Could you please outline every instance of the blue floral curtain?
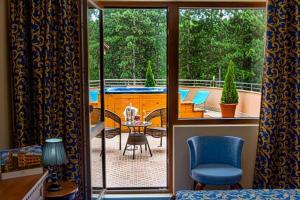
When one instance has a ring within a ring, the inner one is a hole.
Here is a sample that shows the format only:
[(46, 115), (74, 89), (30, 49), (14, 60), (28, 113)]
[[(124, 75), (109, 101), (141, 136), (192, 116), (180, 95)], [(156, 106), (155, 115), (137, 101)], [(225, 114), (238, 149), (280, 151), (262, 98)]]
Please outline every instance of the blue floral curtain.
[(260, 126), (258, 140), (258, 146), (254, 182), (254, 188), (300, 188), (300, 0), (269, 0), (267, 10), (268, 14), (267, 29), (266, 60), (263, 77), (263, 84)]
[(80, 51), (80, 0), (10, 0), (10, 59), (12, 70), (14, 131), (15, 146), (20, 147), (27, 145), (38, 144), (42, 144), (46, 137), (62, 137), (64, 141), (68, 159), (64, 175), (68, 179), (73, 180), (81, 184), (82, 155), (81, 108), (81, 85), (82, 81), (81, 76)]

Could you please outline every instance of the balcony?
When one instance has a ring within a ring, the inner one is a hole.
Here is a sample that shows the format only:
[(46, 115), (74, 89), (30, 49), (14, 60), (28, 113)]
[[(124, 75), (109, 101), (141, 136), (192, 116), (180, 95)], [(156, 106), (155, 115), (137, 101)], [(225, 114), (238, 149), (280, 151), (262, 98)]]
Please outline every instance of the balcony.
[[(188, 90), (188, 94), (183, 101), (179, 101), (179, 115), (182, 110), (180, 108), (185, 104), (192, 103), (194, 97), (197, 91), (208, 91), (209, 93), (205, 103), (200, 109), (204, 110), (204, 118), (212, 118), (221, 117), (219, 105), (221, 97), (224, 81), (204, 80), (194, 80), (180, 79), (179, 82), (180, 87), (179, 90)], [(237, 107), (236, 113), (236, 117), (258, 117), (259, 113), (261, 94), (261, 84), (254, 83), (250, 83), (236, 82), (237, 87), (239, 96), (239, 103)], [(144, 87), (145, 79), (105, 79), (105, 88), (124, 87)], [(128, 94), (123, 93), (122, 102), (123, 103), (128, 105), (134, 101), (139, 98), (138, 104), (141, 104), (143, 100), (139, 97), (134, 98), (130, 100), (129, 96), (133, 97), (133, 96), (137, 94), (127, 93)], [(193, 109), (188, 114), (187, 112), (186, 118), (202, 118), (195, 113), (200, 108), (196, 105), (192, 105)], [(97, 80), (95, 81), (90, 81), (90, 90), (99, 91), (99, 81)], [(157, 87), (166, 88), (166, 79), (156, 79)], [(166, 106), (166, 100), (164, 96), (163, 99), (159, 99), (159, 106)], [(100, 107), (100, 102), (97, 103), (93, 102), (92, 105)], [(152, 99), (157, 98), (153, 93), (152, 95), (147, 95)], [(117, 112), (117, 114), (121, 114), (125, 108), (124, 106), (123, 110)], [(123, 99), (123, 97), (127, 98), (128, 102)], [(147, 114), (145, 110), (141, 114)], [(106, 93), (106, 96), (113, 96), (111, 95)], [(100, 99), (98, 96), (96, 99)]]
[[(147, 136), (148, 141), (152, 151), (152, 157), (144, 149), (142, 154), (139, 148), (136, 152), (136, 158), (132, 160), (132, 151), (128, 151), (123, 156), (123, 152), (128, 136), (128, 128), (122, 125), (122, 132), (121, 151), (118, 147), (118, 136), (111, 139), (106, 139), (106, 157), (107, 183), (107, 187), (117, 188), (121, 187), (130, 188), (138, 187), (143, 188), (166, 187), (167, 181), (165, 177), (167, 177), (167, 160), (166, 138), (163, 136), (162, 147), (159, 147), (160, 143), (160, 139)], [(150, 93), (151, 89), (143, 90), (145, 79), (105, 79), (105, 108), (115, 113), (120, 116), (123, 123), (125, 120), (123, 114), (124, 108), (131, 103), (140, 110), (138, 112), (143, 118), (150, 112), (159, 108), (166, 107), (166, 80), (160, 79), (156, 81), (159, 88)], [(201, 80), (180, 80), (179, 97), (179, 117), (194, 118), (217, 118), (221, 117), (219, 106), (222, 91), (223, 81)], [(260, 89), (260, 84), (250, 83), (240, 83), (236, 83), (238, 89), (239, 101), (236, 112), (236, 117), (259, 117), (260, 100), (261, 96)], [(101, 187), (102, 183), (101, 172), (102, 168), (100, 152), (101, 150), (101, 138), (92, 138), (92, 185), (96, 187)], [(100, 107), (99, 81), (90, 81), (90, 91), (94, 92), (90, 100), (90, 104), (97, 108)], [(195, 105), (192, 103), (197, 91), (208, 91), (209, 95), (203, 105)], [(116, 123), (106, 118), (105, 127), (114, 127)], [(181, 90), (189, 90), (184, 99), (181, 99)], [(159, 119), (152, 122), (154, 126), (159, 126)], [(121, 88), (128, 88), (122, 89), (118, 91)]]

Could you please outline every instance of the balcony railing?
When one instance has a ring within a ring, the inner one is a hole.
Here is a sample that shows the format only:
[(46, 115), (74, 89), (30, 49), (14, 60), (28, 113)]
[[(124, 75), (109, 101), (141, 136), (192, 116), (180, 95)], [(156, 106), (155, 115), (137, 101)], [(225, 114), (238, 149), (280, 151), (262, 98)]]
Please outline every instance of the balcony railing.
[[(222, 88), (224, 84), (224, 81), (206, 80), (186, 79), (179, 79), (179, 85), (181, 86), (196, 87), (207, 87)], [(144, 86), (145, 84), (146, 79), (105, 79), (105, 87), (117, 87), (136, 86)], [(261, 92), (261, 84), (256, 83), (236, 82), (236, 85), (237, 89), (255, 92)], [(166, 86), (166, 79), (156, 79), (156, 82), (157, 86), (162, 86), (160, 87)], [(100, 81), (98, 80), (91, 80), (90, 83), (90, 87), (99, 87), (100, 85)]]

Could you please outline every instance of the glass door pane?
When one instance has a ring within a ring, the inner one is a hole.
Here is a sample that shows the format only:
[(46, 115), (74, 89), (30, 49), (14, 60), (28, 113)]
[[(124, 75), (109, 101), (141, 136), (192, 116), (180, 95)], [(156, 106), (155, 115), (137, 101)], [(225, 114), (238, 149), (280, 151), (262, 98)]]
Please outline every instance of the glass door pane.
[[(206, 118), (216, 118), (229, 117), (228, 114), (223, 114), (220, 104), (236, 104), (236, 109), (230, 117), (259, 117), (260, 110), (261, 90), (261, 80), (264, 57), (266, 10), (253, 8), (234, 9), (230, 8), (183, 8), (179, 10), (179, 99), (178, 110), (179, 108), (179, 118), (193, 119)], [(223, 90), (225, 84), (227, 86), (228, 90)], [(231, 89), (235, 86), (237, 90)], [(232, 96), (232, 91), (236, 91)], [(233, 83), (229, 82), (233, 79)]]
[(104, 183), (103, 158), (103, 142), (104, 120), (102, 107), (103, 101), (103, 93), (101, 89), (103, 86), (103, 78), (101, 75), (101, 66), (103, 69), (103, 65), (101, 63), (101, 56), (103, 56), (101, 40), (101, 29), (102, 12), (100, 9), (93, 7), (89, 7), (87, 12), (88, 40), (88, 54), (89, 76), (89, 94), (90, 116), (90, 137), (91, 159), (91, 184), (93, 189), (92, 193), (98, 193), (100, 189), (105, 187)]
[[(116, 9), (112, 8), (105, 9), (104, 22), (104, 46), (106, 47), (104, 58), (105, 82), (105, 108), (109, 114), (105, 121), (106, 137), (106, 166), (107, 188), (112, 189), (167, 188), (167, 118), (167, 92), (166, 88), (167, 72), (167, 64), (166, 60), (167, 56), (167, 9)], [(138, 116), (135, 120), (125, 119), (126, 108), (131, 106), (135, 108), (134, 115)]]

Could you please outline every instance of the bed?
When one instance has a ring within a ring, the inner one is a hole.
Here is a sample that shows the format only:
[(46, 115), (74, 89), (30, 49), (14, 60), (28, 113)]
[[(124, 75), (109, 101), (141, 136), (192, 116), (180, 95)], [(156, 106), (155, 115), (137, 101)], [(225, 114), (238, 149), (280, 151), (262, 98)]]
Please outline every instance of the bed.
[(194, 191), (186, 190), (178, 191), (174, 199), (179, 200), (189, 200), (202, 199), (209, 200), (207, 199), (218, 200), (252, 200), (256, 199), (261, 200), (274, 200), (278, 199), (283, 200), (300, 200), (300, 189), (294, 189), (286, 190), (274, 189), (270, 190), (268, 189), (264, 190), (244, 189), (242, 190), (221, 190), (199, 191)]

